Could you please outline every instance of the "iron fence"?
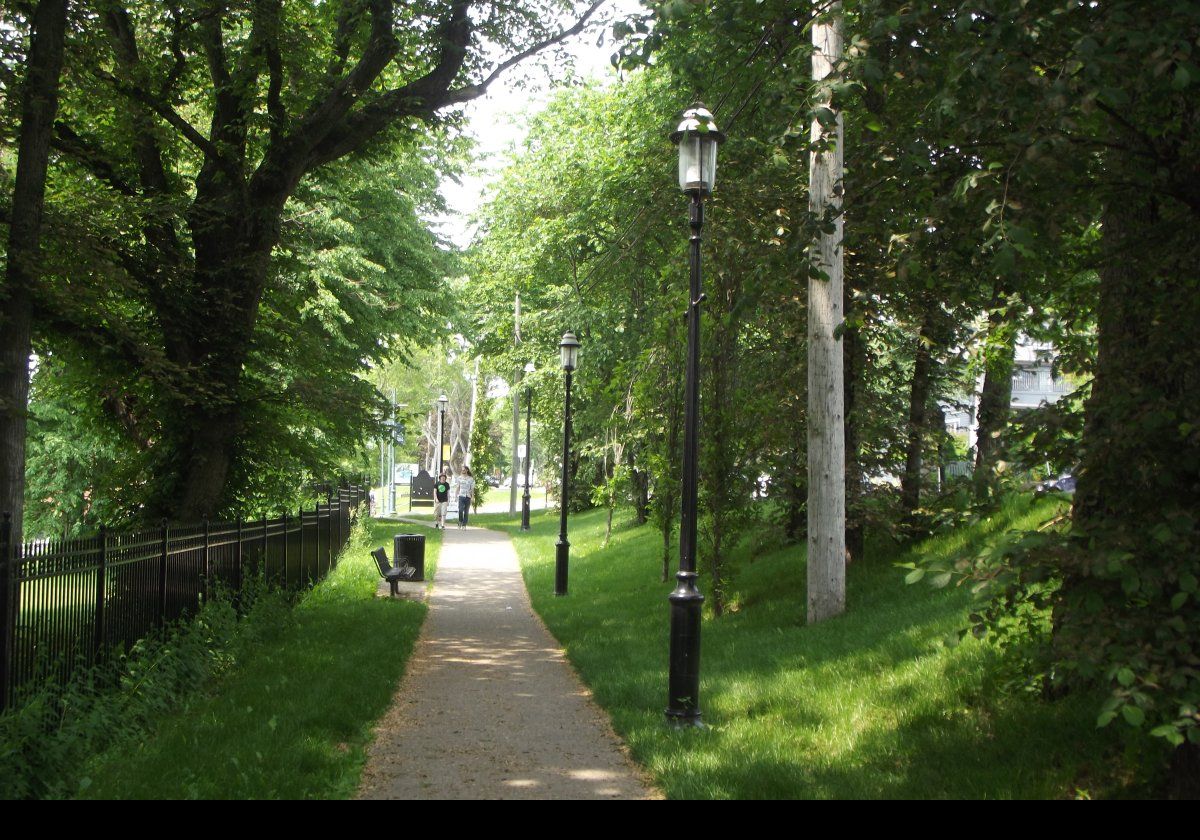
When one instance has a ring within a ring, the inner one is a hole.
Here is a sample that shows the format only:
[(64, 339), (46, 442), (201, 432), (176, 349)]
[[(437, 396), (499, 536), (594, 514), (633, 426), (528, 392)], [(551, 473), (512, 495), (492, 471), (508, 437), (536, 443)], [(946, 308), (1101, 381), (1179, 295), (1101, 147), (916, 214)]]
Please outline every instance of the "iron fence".
[(263, 576), (269, 583), (289, 589), (308, 588), (328, 574), (348, 539), (353, 519), (370, 492), (366, 487), (352, 486), (330, 491), (326, 502), (279, 517), (183, 525), (164, 521), (157, 527), (121, 533), (102, 528), (97, 535), (82, 539), (40, 540), (10, 546), (11, 521), (6, 513), (0, 531), (0, 710), (20, 701), (22, 689), (48, 678), (66, 681), (80, 669), (97, 665), (162, 627), (189, 614), (218, 587), (237, 592), (250, 577)]

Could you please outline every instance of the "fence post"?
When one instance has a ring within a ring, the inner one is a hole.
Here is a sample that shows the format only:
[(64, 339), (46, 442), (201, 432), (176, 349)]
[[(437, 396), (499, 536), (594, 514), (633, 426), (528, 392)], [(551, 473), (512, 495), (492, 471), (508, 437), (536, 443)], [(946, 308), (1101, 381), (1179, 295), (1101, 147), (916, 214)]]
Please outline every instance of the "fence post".
[[(235, 591), (240, 594), (243, 584), (243, 521), (240, 513), (236, 520), (236, 535), (237, 541), (235, 553)], [(240, 598), (238, 602), (240, 605)]]
[(283, 533), (282, 546), (283, 562), (282, 560), (283, 570), (283, 586), (286, 591), (288, 584), (288, 514), (286, 508), (282, 513), (282, 529)]
[[(342, 531), (341, 512), (342, 508), (340, 490), (338, 490), (336, 496), (338, 503), (336, 515), (337, 531), (336, 546), (334, 550), (331, 554), (331, 563), (336, 563), (337, 553), (341, 548), (343, 538)], [(331, 493), (330, 500), (330, 513), (331, 521), (335, 516), (332, 499), (335, 497)]]
[(261, 571), (264, 581), (267, 581), (268, 569), (267, 557), (268, 545), (268, 532), (267, 519), (264, 512), (261, 516), (261, 560), (262, 566)]
[(327, 515), (326, 530), (326, 562), (325, 575), (327, 576), (331, 570), (333, 557), (333, 544), (334, 536), (333, 531), (334, 525), (332, 513), (332, 509), (331, 494), (327, 492), (327, 496), (326, 511)]
[(203, 519), (204, 534), (203, 557), (204, 576), (203, 585), (203, 599), (206, 604), (210, 600), (210, 576), (211, 572), (210, 553), (210, 522), (207, 516)]
[[(316, 541), (317, 547), (316, 574), (316, 580), (322, 580), (325, 573), (322, 572), (321, 561), (323, 554), (326, 561), (326, 571), (328, 567), (328, 550), (326, 545), (322, 543), (321, 535), (320, 520), (320, 504), (318, 500), (315, 504), (315, 516), (317, 531), (317, 537)], [(328, 540), (328, 523), (325, 532), (326, 530), (326, 537), (325, 544)]]
[(161, 522), (161, 541), (159, 595), (158, 623), (160, 628), (165, 626), (167, 605), (167, 582), (169, 547), (169, 530), (167, 518), (163, 518)]
[(302, 505), (298, 510), (299, 549), (299, 569), (302, 576), (307, 578), (307, 569), (304, 548), (304, 514)]
[(13, 608), (12, 581), (16, 573), (17, 554), (15, 547), (11, 545), (12, 531), (11, 514), (5, 511), (0, 527), (0, 597), (0, 710), (7, 708), (11, 683), (12, 655), (16, 616)]
[(106, 633), (106, 586), (107, 544), (108, 532), (106, 526), (101, 526), (99, 532), (100, 541), (95, 598), (93, 651), (94, 661), (99, 661), (103, 650)]

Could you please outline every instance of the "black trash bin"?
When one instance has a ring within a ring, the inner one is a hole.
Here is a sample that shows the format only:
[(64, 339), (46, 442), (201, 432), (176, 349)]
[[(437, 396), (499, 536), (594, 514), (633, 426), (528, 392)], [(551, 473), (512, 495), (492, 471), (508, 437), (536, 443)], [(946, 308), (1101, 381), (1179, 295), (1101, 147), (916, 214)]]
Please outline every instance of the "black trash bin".
[(408, 579), (416, 581), (424, 581), (425, 538), (424, 534), (395, 534), (394, 539), (394, 548), (393, 555), (395, 566), (401, 568), (407, 566), (415, 568), (416, 572), (414, 576)]

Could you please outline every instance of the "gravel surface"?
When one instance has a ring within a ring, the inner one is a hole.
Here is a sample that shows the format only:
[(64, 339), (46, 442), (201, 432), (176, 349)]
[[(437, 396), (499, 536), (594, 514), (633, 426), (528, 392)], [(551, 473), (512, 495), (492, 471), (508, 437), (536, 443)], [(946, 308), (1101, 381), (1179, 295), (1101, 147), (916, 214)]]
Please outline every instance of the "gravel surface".
[(660, 797), (627, 757), (605, 714), (597, 707), (530, 606), (509, 536), (473, 527), (461, 530), (451, 526), (445, 533), (427, 619), (422, 634), (391, 708), (378, 725), (358, 794), (361, 799), (643, 799)]

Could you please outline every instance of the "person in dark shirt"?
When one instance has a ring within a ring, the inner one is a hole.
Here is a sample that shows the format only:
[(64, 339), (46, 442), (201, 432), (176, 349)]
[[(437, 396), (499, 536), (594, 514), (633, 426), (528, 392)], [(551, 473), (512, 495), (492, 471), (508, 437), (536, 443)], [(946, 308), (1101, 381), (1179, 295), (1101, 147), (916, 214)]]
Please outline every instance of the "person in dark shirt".
[(434, 487), (435, 497), (435, 528), (445, 529), (445, 519), (447, 511), (450, 491), (450, 484), (444, 471), (439, 477)]

